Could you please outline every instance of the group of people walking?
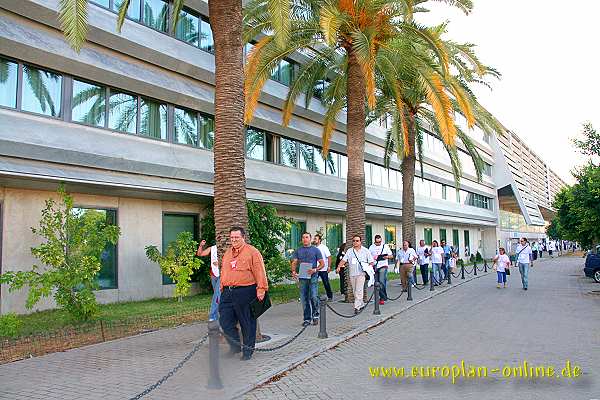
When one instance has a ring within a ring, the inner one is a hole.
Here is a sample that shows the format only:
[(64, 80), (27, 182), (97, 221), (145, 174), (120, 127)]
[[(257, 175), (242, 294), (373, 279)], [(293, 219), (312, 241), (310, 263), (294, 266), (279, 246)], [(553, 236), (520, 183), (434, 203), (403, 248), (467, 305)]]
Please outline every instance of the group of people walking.
[[(430, 247), (421, 239), (416, 251), (408, 240), (402, 241), (402, 247), (394, 255), (390, 246), (383, 241), (381, 235), (376, 235), (370, 248), (364, 248), (361, 235), (353, 235), (351, 246), (341, 245), (334, 261), (320, 234), (312, 235), (306, 231), (302, 235), (302, 246), (295, 250), (291, 259), (291, 275), (299, 281), (300, 298), (303, 309), (303, 326), (319, 324), (319, 310), (318, 279), (322, 280), (328, 299), (333, 301), (333, 294), (329, 280), (329, 274), (334, 267), (340, 278), (341, 293), (346, 293), (346, 274), (350, 284), (354, 299), (354, 312), (358, 314), (365, 305), (363, 300), (367, 276), (370, 287), (375, 281), (379, 282), (379, 299), (381, 306), (388, 300), (387, 287), (388, 268), (391, 260), (395, 259), (395, 270), (400, 273), (402, 290), (406, 291), (409, 285), (416, 286), (417, 265), (424, 285), (430, 283), (430, 264), (434, 286), (438, 285), (452, 273), (457, 263), (458, 251), (444, 241), (433, 240)], [(251, 304), (257, 300), (262, 301), (269, 290), (264, 262), (259, 250), (247, 243), (244, 228), (234, 227), (230, 229), (229, 246), (219, 264), (216, 244), (205, 249), (206, 241), (201, 241), (196, 254), (200, 256), (210, 256), (211, 264), (209, 271), (214, 292), (208, 321), (218, 320), (233, 354), (242, 353), (242, 360), (251, 359), (254, 350), (257, 324), (251, 310)], [(528, 272), (535, 259), (542, 256), (546, 246), (551, 257), (556, 245), (551, 240), (546, 244), (535, 242), (531, 244), (525, 238), (521, 238), (515, 252), (524, 291), (528, 289)], [(511, 261), (504, 248), (499, 248), (499, 254), (492, 260), (497, 276), (497, 288), (507, 287), (507, 277), (510, 273)], [(241, 329), (243, 341), (240, 340), (237, 324)]]

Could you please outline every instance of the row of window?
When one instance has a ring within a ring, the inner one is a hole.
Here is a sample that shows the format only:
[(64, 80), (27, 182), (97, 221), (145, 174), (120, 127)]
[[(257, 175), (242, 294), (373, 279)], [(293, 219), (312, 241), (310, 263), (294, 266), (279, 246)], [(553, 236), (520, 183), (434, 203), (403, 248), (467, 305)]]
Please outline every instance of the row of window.
[[(0, 82), (0, 106), (8, 107), (93, 126), (212, 150), (214, 142), (214, 120), (211, 116), (105, 86), (81, 80), (25, 64), (0, 58), (0, 66), (6, 73), (6, 79)], [(330, 152), (325, 160), (320, 147), (279, 136), (250, 127), (246, 131), (246, 154), (248, 158), (276, 163), (290, 167), (343, 178), (347, 176), (348, 160), (346, 155)], [(368, 162), (364, 162), (366, 184), (401, 190), (401, 172)], [(415, 179), (415, 192), (423, 196), (446, 199), (446, 186), (437, 182)], [(457, 202), (487, 209), (491, 204), (488, 198), (461, 190)]]

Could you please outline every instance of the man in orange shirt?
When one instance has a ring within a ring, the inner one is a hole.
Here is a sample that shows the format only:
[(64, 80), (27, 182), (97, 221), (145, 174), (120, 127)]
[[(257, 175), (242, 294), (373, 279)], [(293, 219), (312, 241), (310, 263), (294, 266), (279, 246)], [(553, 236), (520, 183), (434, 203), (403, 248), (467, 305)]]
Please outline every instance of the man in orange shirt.
[(240, 340), (236, 324), (240, 323), (244, 345), (242, 360), (247, 360), (251, 359), (254, 349), (256, 338), (256, 319), (252, 316), (250, 304), (257, 298), (262, 301), (268, 288), (266, 273), (262, 256), (258, 250), (245, 242), (245, 230), (240, 227), (231, 227), (230, 232), (230, 239), (231, 247), (227, 249), (223, 257), (221, 269), (221, 296), (219, 306), (219, 322), (230, 345), (230, 353), (235, 354), (240, 352)]

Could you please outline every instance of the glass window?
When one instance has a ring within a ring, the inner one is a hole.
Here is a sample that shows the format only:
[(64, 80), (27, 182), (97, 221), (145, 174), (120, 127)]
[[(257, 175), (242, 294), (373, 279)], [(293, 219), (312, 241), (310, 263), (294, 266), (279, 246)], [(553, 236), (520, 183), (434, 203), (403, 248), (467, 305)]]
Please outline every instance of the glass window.
[(344, 155), (340, 154), (340, 177), (345, 179), (347, 178), (348, 170), (348, 160), (346, 155)]
[(92, 2), (98, 5), (108, 8), (110, 3), (109, 0), (93, 0)]
[(178, 143), (191, 145), (197, 147), (198, 145), (198, 123), (197, 112), (176, 108), (174, 109), (174, 142)]
[(115, 92), (111, 92), (109, 103), (109, 128), (119, 131), (131, 133), (136, 133), (137, 117), (137, 97), (125, 93)]
[(72, 115), (72, 121), (83, 123), (90, 125), (104, 127), (106, 118), (105, 113), (105, 106), (106, 88), (104, 87), (75, 80), (73, 80)]
[(338, 223), (326, 223), (326, 244), (334, 258), (339, 248), (343, 241), (342, 224)]
[(62, 79), (61, 75), (26, 65), (23, 65), (23, 81), (22, 108), (23, 110), (55, 117), (59, 117), (61, 112)]
[(316, 170), (314, 149), (312, 145), (301, 143), (299, 143), (300, 163), (300, 168), (304, 170), (314, 171)]
[(394, 225), (385, 225), (384, 230), (384, 239), (386, 244), (390, 245), (390, 249), (395, 249), (396, 245), (396, 226)]
[(306, 230), (306, 221), (291, 221), (289, 227), (285, 240), (285, 254), (286, 258), (291, 258), (293, 251), (302, 245), (301, 241), (302, 235)]
[(381, 186), (385, 187), (386, 188), (390, 188), (389, 176), (388, 171), (389, 170), (384, 167), (381, 167)]
[(437, 182), (430, 181), (430, 185), (431, 193), (431, 197), (437, 199), (443, 199), (442, 188), (443, 185)]
[(176, 38), (186, 42), (195, 46), (199, 46), (199, 17), (193, 13), (186, 10), (182, 10), (179, 15), (179, 18), (176, 26), (175, 35)]
[(364, 166), (365, 182), (368, 185), (372, 184), (371, 171), (371, 164), (367, 162), (364, 162)]
[[(129, 7), (127, 13), (127, 17), (131, 19), (139, 21), (140, 19), (140, 0), (130, 0), (129, 5)], [(117, 11), (117, 13), (120, 9), (121, 5), (123, 2), (123, 0), (114, 0), (113, 6), (113, 10)]]
[[(363, 245), (368, 248), (369, 247), (373, 244), (373, 238), (372, 229), (372, 225), (366, 225), (365, 230), (365, 237), (363, 240), (364, 244)], [(351, 245), (350, 243), (350, 246), (347, 246), (347, 248), (350, 247)]]
[(166, 140), (167, 136), (167, 105), (143, 98), (141, 98), (140, 107), (140, 134), (159, 139)]
[(329, 175), (338, 176), (339, 172), (339, 155), (336, 153), (329, 151), (328, 156), (326, 163), (326, 173)]
[(431, 245), (433, 240), (432, 235), (432, 228), (424, 228), (424, 238), (425, 242), (427, 245)]
[(371, 179), (371, 184), (377, 186), (381, 186), (382, 184), (382, 179), (383, 169), (380, 165), (373, 164), (371, 167), (372, 176)]
[(297, 147), (297, 142), (291, 139), (281, 138), (280, 141), (280, 164), (296, 168), (298, 164), (297, 163), (298, 152)]
[[(95, 278), (98, 284), (100, 289), (112, 289), (117, 288), (117, 259), (116, 254), (117, 246), (109, 243), (106, 246), (100, 255), (101, 267)], [(108, 225), (116, 225), (116, 210), (87, 209), (85, 208), (72, 208), (73, 215), (76, 217), (78, 223), (83, 224), (94, 224), (102, 227)]]
[(285, 85), (289, 86), (293, 78), (293, 72), (294, 65), (286, 60), (281, 60), (278, 66), (275, 70), (273, 74), (273, 79)]
[(211, 28), (209, 22), (201, 19), (200, 22), (200, 48), (205, 51), (209, 52), (214, 53), (214, 42)]
[(164, 32), (167, 32), (168, 28), (167, 21), (169, 9), (168, 2), (164, 0), (144, 0), (143, 18), (143, 22), (145, 25), (157, 30)]
[(322, 149), (314, 148), (315, 158), (315, 170), (313, 171), (324, 174), (325, 172), (325, 164), (326, 164), (323, 156)]
[(398, 188), (398, 175), (397, 177), (398, 172), (396, 170), (390, 169), (387, 172), (389, 184), (390, 189), (395, 190), (399, 189)]
[(200, 147), (207, 149), (213, 149), (214, 145), (214, 118), (210, 116), (200, 115)]
[(17, 90), (18, 64), (14, 63), (0, 57), (0, 106), (16, 108)]
[(447, 185), (442, 185), (442, 199), (447, 200)]
[[(196, 240), (198, 236), (198, 229), (197, 231), (198, 221), (196, 215), (174, 214), (164, 214), (162, 221), (162, 250), (164, 255), (170, 243), (176, 241), (178, 234), (182, 232), (191, 232)], [(162, 275), (162, 284), (172, 284), (173, 282), (167, 275)]]
[(440, 243), (441, 245), (441, 241), (447, 241), (447, 236), (446, 229), (440, 228), (439, 231)]
[(246, 135), (246, 157), (259, 160), (265, 160), (265, 143), (264, 132), (251, 128), (247, 128)]

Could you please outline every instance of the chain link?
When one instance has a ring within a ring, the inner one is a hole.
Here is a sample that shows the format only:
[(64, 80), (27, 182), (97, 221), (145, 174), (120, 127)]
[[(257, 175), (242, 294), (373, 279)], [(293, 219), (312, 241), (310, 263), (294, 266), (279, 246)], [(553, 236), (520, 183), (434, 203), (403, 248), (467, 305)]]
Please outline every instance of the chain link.
[(332, 307), (330, 306), (328, 302), (326, 304), (327, 308), (328, 308), (335, 314), (343, 318), (353, 318), (361, 314), (366, 308), (370, 303), (373, 298), (375, 292), (373, 291), (366, 304), (356, 313), (352, 315), (341, 314)]
[(305, 331), (308, 326), (303, 326), (299, 332), (285, 342), (281, 344), (274, 347), (268, 348), (253, 348), (242, 343), (238, 340), (228, 335), (222, 331), (221, 332), (226, 339), (232, 342), (236, 345), (239, 345), (242, 349), (259, 352), (269, 352), (278, 350), (292, 343)]
[(138, 400), (145, 396), (159, 387), (176, 373), (179, 369), (183, 367), (200, 348), (203, 343), (205, 342), (208, 337), (208, 334), (203, 337), (181, 361), (170, 371), (155, 383), (144, 390), (144, 391), (133, 397), (129, 400)]

